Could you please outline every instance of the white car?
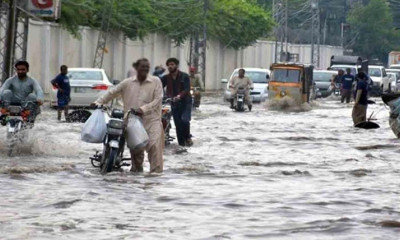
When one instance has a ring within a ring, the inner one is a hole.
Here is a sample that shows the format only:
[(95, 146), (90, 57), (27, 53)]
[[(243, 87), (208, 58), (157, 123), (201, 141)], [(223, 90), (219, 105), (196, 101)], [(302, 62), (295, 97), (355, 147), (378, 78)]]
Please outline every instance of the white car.
[[(243, 68), (245, 71), (245, 76), (250, 78), (253, 82), (254, 86), (254, 88), (250, 93), (253, 102), (262, 102), (266, 100), (268, 96), (268, 83), (270, 75), (270, 70), (262, 68)], [(234, 70), (229, 79), (222, 79), (221, 82), (227, 85), (224, 94), (224, 99), (228, 101), (231, 99), (231, 92), (229, 88), (229, 83), (232, 78), (236, 76), (238, 76), (239, 69), (241, 69), (242, 68), (238, 68)]]
[(390, 80), (390, 92), (399, 92), (400, 88), (400, 72), (398, 71), (388, 71), (387, 74)]
[(368, 74), (371, 78), (373, 81), (374, 88), (375, 87), (379, 86), (381, 91), (384, 92), (389, 90), (390, 85), (390, 81), (388, 77), (385, 69), (383, 66), (375, 65), (369, 65), (368, 68)]
[[(102, 95), (110, 88), (113, 86), (104, 70), (105, 69), (91, 68), (69, 68), (67, 76), (69, 77), (71, 89), (71, 101), (68, 106), (75, 107), (90, 107), (91, 103), (92, 103)], [(57, 90), (54, 86), (50, 94), (51, 102), (51, 106), (57, 106)]]

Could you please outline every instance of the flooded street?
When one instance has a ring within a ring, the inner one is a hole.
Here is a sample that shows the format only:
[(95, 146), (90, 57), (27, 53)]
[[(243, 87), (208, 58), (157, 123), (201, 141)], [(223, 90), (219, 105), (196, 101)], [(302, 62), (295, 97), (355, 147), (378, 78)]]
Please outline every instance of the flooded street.
[(381, 128), (374, 130), (353, 129), (351, 117), (352, 106), (329, 100), (318, 100), (309, 111), (294, 112), (267, 110), (260, 104), (255, 105), (252, 112), (237, 113), (230, 110), (220, 97), (207, 97), (192, 118), (192, 132), (195, 145), (186, 152), (178, 153), (176, 141), (165, 149), (165, 172), (160, 176), (147, 175), (149, 166), (146, 160), (145, 174), (132, 174), (126, 171), (113, 173), (103, 176), (90, 164), (89, 157), (102, 146), (80, 142), (81, 124), (57, 123), (55, 110), (45, 109), (39, 118), (19, 156), (10, 158), (6, 156), (5, 137), (5, 127), (0, 127), (0, 239), (224, 239), (399, 239), (400, 233), (400, 142), (389, 129), (388, 114), (381, 101), (368, 107), (368, 117), (374, 110)]

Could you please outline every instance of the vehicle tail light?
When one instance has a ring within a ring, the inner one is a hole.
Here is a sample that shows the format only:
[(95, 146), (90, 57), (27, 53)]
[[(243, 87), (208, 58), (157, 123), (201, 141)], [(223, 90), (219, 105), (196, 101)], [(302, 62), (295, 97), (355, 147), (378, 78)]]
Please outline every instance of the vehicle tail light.
[(7, 109), (5, 108), (1, 108), (0, 111), (2, 115), (6, 115), (7, 113)]
[(167, 108), (163, 108), (162, 110), (162, 114), (167, 114), (169, 111), (169, 109)]
[(108, 88), (108, 86), (103, 84), (101, 85), (96, 85), (92, 87), (92, 89), (97, 90), (107, 90)]
[(21, 113), (21, 117), (26, 121), (30, 114), (30, 111), (28, 110), (23, 111)]
[(53, 90), (57, 90), (58, 88), (54, 85), (52, 85)]

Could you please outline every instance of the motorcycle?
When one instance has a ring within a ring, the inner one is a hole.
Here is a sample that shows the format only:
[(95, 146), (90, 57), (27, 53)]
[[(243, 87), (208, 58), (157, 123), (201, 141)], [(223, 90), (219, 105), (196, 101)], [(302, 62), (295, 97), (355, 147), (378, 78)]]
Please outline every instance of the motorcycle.
[[(106, 134), (103, 141), (103, 148), (102, 153), (97, 152), (93, 157), (90, 157), (91, 163), (94, 167), (100, 168), (100, 172), (103, 174), (110, 172), (114, 169), (119, 169), (124, 166), (130, 166), (130, 163), (125, 162), (131, 160), (131, 158), (124, 158), (123, 155), (125, 147), (125, 135), (126, 127), (124, 121), (124, 112), (119, 109), (113, 109), (110, 114), (106, 109), (106, 111), (110, 118), (107, 124), (107, 129)], [(135, 110), (131, 109), (128, 113), (127, 118), (131, 114), (138, 114)]]
[(245, 106), (244, 108), (245, 102), (246, 89), (242, 88), (239, 88), (237, 91), (236, 98), (234, 98), (233, 110), (234, 108), (237, 111), (241, 111), (239, 112), (245, 111)]
[(334, 87), (333, 92), (335, 96), (341, 96), (341, 84), (339, 83), (335, 83)]
[(170, 98), (163, 100), (162, 111), (162, 121), (165, 139), (165, 145), (169, 145), (174, 139), (175, 138), (170, 136), (171, 123), (172, 113), (170, 104), (171, 100)]
[(3, 106), (0, 111), (1, 113), (0, 118), (0, 122), (2, 126), (7, 126), (7, 130), (8, 150), (7, 155), (12, 156), (15, 146), (18, 142), (22, 142), (25, 136), (25, 131), (33, 127), (34, 121), (36, 114), (37, 102), (27, 101), (22, 103), (8, 102), (2, 102)]

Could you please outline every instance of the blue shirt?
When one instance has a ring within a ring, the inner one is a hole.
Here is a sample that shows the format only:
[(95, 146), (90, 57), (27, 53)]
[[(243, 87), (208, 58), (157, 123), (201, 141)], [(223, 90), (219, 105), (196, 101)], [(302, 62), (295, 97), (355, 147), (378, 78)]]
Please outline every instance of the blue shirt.
[(359, 102), (360, 105), (366, 105), (368, 104), (367, 99), (368, 101), (368, 84), (366, 80), (359, 80), (357, 86), (357, 91), (360, 90), (362, 90), (362, 93)]
[(355, 77), (351, 74), (345, 74), (344, 76), (343, 74), (342, 81), (342, 85), (343, 89), (350, 90), (352, 89), (353, 83), (355, 79)]
[(59, 90), (57, 93), (57, 98), (71, 97), (70, 96), (70, 84), (68, 76), (66, 75), (59, 74), (56, 78), (51, 81), (51, 83), (60, 89), (64, 90), (62, 94)]

